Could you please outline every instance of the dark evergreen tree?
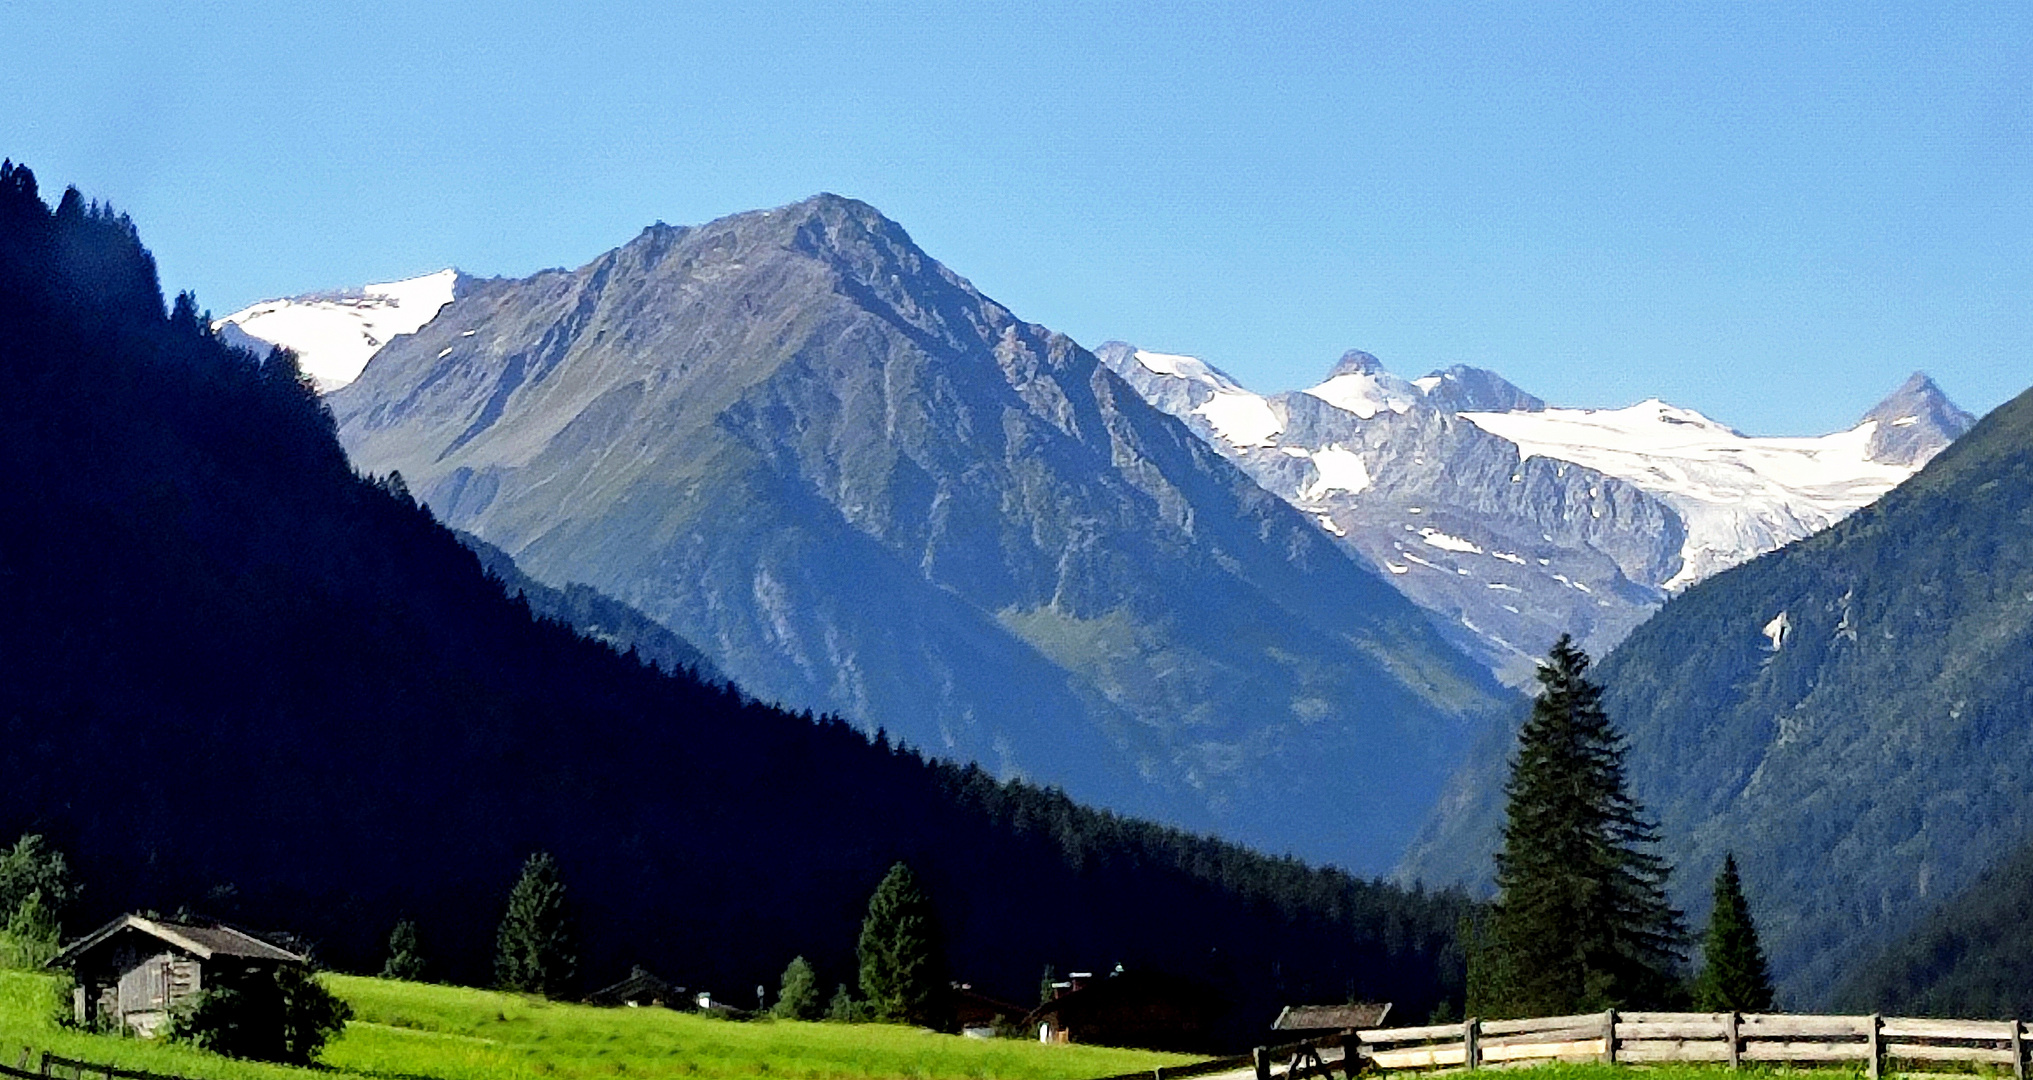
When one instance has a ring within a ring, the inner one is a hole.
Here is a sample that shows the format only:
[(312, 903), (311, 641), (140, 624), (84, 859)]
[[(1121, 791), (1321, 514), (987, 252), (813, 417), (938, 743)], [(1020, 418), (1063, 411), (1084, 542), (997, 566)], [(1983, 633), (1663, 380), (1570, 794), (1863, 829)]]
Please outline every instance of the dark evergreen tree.
[(1714, 905), (1704, 943), (1704, 967), (1695, 987), (1695, 1007), (1705, 1011), (1768, 1012), (1773, 1004), (1773, 990), (1764, 954), (1742, 888), (1733, 854), (1727, 854), (1714, 885)]
[(906, 863), (895, 863), (872, 895), (857, 947), (861, 991), (872, 1020), (938, 1026), (946, 989), (944, 943), (933, 904)]
[(505, 989), (556, 996), (570, 989), (577, 971), (577, 944), (571, 915), (555, 861), (546, 851), (530, 855), (511, 893), (497, 939), (497, 982)]
[(865, 1006), (853, 998), (846, 983), (836, 985), (836, 990), (829, 1001), (825, 1013), (825, 1020), (837, 1022), (864, 1022), (867, 1018)]
[(824, 1014), (824, 1008), (820, 999), (816, 974), (810, 963), (802, 956), (797, 956), (789, 963), (782, 975), (777, 1000), (770, 1013), (779, 1019), (817, 1020)]
[(1623, 740), (1600, 705), (1602, 688), (1585, 677), (1590, 659), (1564, 634), (1536, 673), (1542, 687), (1521, 733), (1506, 792), (1508, 801), (1503, 850), (1497, 857), (1498, 898), (1492, 910), (1488, 938), (1473, 946), (1470, 1011), (1486, 1017), (1568, 1014), (1610, 1007), (1657, 1007), (1671, 1002), (1686, 935), (1682, 918), (1665, 897), (1669, 867), (1653, 850), (1658, 832), (1626, 787)]
[(425, 962), (420, 949), (416, 924), (411, 919), (401, 919), (391, 933), (388, 944), (388, 956), (381, 973), (381, 978), (407, 981), (422, 981), (425, 967)]

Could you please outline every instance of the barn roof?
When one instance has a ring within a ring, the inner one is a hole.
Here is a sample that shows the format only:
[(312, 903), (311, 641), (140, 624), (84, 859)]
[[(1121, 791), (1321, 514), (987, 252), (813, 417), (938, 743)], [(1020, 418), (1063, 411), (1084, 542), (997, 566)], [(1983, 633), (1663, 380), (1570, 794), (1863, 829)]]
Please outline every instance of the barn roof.
[(224, 925), (201, 925), (173, 922), (129, 914), (116, 919), (64, 949), (50, 962), (50, 966), (68, 966), (122, 932), (131, 929), (156, 938), (208, 960), (219, 956), (304, 963), (308, 958), (280, 948), (244, 932)]
[(1351, 1030), (1375, 1028), (1380, 1025), (1392, 1006), (1389, 1002), (1381, 1003), (1352, 1003), (1341, 1005), (1287, 1006), (1272, 1024), (1273, 1030)]

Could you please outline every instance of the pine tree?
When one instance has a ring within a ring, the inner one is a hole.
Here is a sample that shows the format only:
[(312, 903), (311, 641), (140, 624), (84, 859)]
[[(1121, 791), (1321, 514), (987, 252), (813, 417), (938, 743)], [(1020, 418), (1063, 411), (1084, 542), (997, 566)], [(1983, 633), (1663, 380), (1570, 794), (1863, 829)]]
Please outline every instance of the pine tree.
[(946, 988), (942, 938), (934, 906), (907, 865), (896, 863), (872, 895), (857, 947), (862, 994), (872, 1019), (937, 1027)]
[(817, 1020), (823, 1013), (815, 970), (803, 956), (793, 958), (782, 974), (778, 996), (770, 1014), (780, 1019)]
[(825, 1013), (825, 1019), (829, 1021), (854, 1023), (866, 1020), (865, 1010), (861, 1003), (855, 1001), (845, 983), (836, 985), (836, 990), (829, 1001)]
[(496, 978), (501, 988), (555, 996), (568, 989), (576, 973), (576, 939), (564, 888), (555, 862), (547, 852), (530, 855), (510, 896), (497, 938)]
[(1492, 909), (1488, 939), (1475, 944), (1470, 1005), (1482, 1016), (1562, 1015), (1610, 1007), (1658, 1007), (1675, 996), (1685, 934), (1682, 917), (1665, 899), (1668, 865), (1652, 849), (1658, 832), (1626, 788), (1623, 740), (1600, 705), (1602, 688), (1585, 678), (1590, 659), (1564, 634), (1537, 671), (1541, 689), (1522, 731), (1506, 792), (1508, 801), (1503, 850), (1497, 857), (1498, 898)]
[(415, 982), (422, 981), (425, 965), (419, 944), (416, 924), (411, 919), (401, 919), (391, 933), (388, 944), (388, 956), (381, 973), (380, 978)]
[(1705, 965), (1695, 987), (1696, 1008), (1706, 1011), (1767, 1012), (1772, 1008), (1773, 992), (1766, 963), (1742, 888), (1733, 854), (1728, 854), (1714, 885), (1714, 905), (1704, 943)]

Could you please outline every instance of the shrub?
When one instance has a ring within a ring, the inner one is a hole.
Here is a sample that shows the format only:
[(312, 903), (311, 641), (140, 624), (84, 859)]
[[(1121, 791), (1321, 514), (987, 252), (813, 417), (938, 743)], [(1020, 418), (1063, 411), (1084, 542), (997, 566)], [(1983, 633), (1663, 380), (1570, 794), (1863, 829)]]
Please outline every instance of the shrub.
[(226, 1056), (300, 1065), (310, 1064), (326, 1042), (352, 1018), (352, 1007), (329, 992), (307, 968), (291, 963), (201, 992), (172, 1017), (168, 1037)]

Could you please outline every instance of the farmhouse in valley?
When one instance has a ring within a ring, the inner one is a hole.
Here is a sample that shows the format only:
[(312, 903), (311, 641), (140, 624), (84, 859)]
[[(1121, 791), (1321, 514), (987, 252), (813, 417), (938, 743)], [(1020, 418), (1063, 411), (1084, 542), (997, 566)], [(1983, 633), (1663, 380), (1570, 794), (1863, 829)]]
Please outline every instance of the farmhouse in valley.
[(676, 987), (637, 965), (627, 978), (587, 996), (585, 1001), (590, 1004), (614, 1007), (658, 1007), (685, 1008), (691, 1004), (683, 987)]
[(307, 964), (306, 958), (231, 927), (174, 922), (130, 914), (119, 917), (61, 951), (49, 964), (74, 972), (73, 1011), (78, 1024), (110, 1023), (150, 1038), (167, 1022), (173, 1007), (209, 987), (230, 986), (250, 977), (268, 974), (281, 964)]
[(1119, 971), (1099, 980), (1076, 972), (1067, 984), (1055, 984), (1056, 996), (1033, 1010), (1025, 1020), (1026, 1028), (1044, 1043), (1076, 1043), (1188, 1052), (1208, 1050), (1214, 1024), (1224, 1005), (1212, 991), (1190, 980), (1151, 972)]

